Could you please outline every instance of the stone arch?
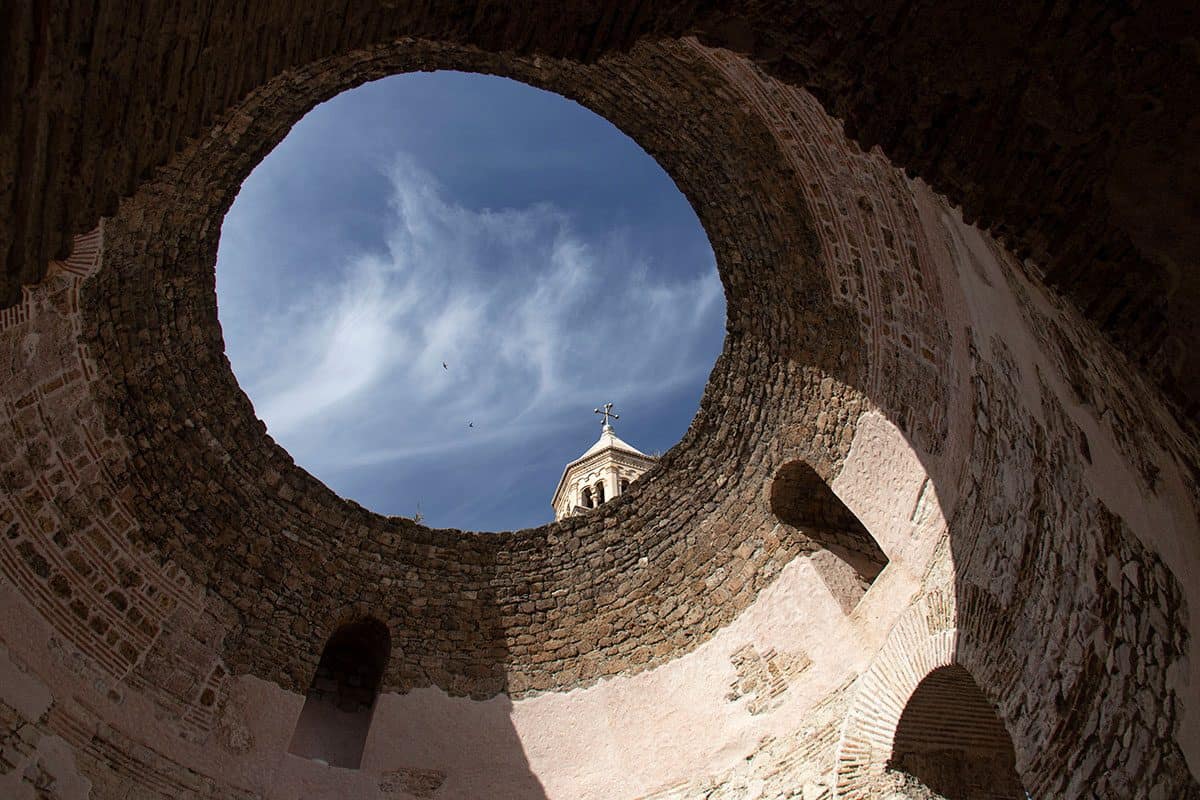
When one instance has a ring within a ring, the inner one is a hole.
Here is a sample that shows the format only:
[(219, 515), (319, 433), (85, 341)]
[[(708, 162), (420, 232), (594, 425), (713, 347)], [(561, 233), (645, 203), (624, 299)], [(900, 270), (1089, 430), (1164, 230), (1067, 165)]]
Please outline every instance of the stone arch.
[[(949, 670), (960, 690), (965, 684), (961, 680), (964, 673), (975, 695), (970, 697), (976, 712), (983, 706), (993, 714), (995, 723), (1003, 730), (1009, 747), (1017, 746), (1010, 729), (976, 681), (997, 682), (997, 673), (1013, 670), (1011, 665), (1001, 653), (977, 653), (966, 641), (979, 613), (980, 600), (972, 592), (961, 606), (952, 592), (933, 588), (920, 597), (891, 630), (886, 641), (865, 672), (857, 680), (836, 751), (833, 784), (834, 800), (866, 800), (877, 797), (886, 782), (885, 772), (893, 760), (898, 732), (915, 695), (922, 706), (925, 700), (916, 692), (934, 672)], [(1013, 779), (1021, 782), (1013, 757)], [(910, 729), (914, 715), (910, 714), (907, 721)]]
[(957, 663), (936, 668), (922, 679), (906, 703), (895, 732), (889, 767), (908, 774), (933, 791), (949, 800), (1025, 800), (1026, 795), (1015, 770), (1015, 755), (1011, 737), (969, 671)]
[(322, 761), (332, 766), (357, 769), (361, 761), (374, 709), (391, 651), (391, 639), (386, 624), (369, 617), (339, 625), (327, 640), (310, 684), (289, 748), (291, 754)]

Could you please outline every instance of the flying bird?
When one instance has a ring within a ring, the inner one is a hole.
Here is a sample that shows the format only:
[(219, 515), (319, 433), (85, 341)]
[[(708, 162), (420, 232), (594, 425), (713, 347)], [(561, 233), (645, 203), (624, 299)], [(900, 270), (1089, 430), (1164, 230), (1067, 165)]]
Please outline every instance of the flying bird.
[(448, 367), (446, 362), (444, 361), (442, 361), (442, 365), (445, 370), (448, 370)]
[(468, 423), (468, 427), (471, 428), (475, 427), (474, 426), (473, 421), (472, 421)]

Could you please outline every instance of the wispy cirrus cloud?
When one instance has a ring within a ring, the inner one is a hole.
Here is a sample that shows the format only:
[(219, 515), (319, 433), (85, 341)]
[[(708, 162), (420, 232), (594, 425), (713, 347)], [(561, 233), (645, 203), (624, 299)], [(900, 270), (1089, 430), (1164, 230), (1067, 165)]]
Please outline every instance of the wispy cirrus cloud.
[(398, 159), (388, 172), (392, 193), (384, 251), (357, 253), (338, 264), (305, 264), (282, 276), (268, 299), (231, 291), (220, 297), (229, 353), (235, 372), (269, 431), (297, 460), (328, 481), (339, 472), (369, 467), (403, 470), (433, 458), (452, 459), (464, 452), (477, 459), (548, 436), (604, 398), (650, 403), (686, 383), (702, 381), (712, 365), (711, 331), (723, 325), (724, 295), (713, 264), (687, 278), (657, 274), (653, 264), (632, 249), (629, 237), (620, 229), (585, 237), (568, 214), (546, 203), (506, 210), (471, 210), (448, 199), (434, 178), (407, 159)]

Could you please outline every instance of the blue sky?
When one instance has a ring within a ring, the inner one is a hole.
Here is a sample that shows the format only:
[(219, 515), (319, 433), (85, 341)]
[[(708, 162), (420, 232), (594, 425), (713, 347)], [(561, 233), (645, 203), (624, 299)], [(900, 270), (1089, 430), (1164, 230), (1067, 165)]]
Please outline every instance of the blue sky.
[(611, 124), (571, 101), (506, 79), (450, 72), (399, 75), (348, 91), (311, 111), (249, 177), (224, 222), (217, 265), (219, 313), (231, 366), (272, 436), (304, 467), (338, 493), (380, 513), (422, 517), (427, 525), (478, 530), (509, 530), (552, 520), (550, 499), (564, 466), (600, 435), (595, 406), (615, 402), (618, 434), (645, 452), (666, 451), (678, 441), (693, 417), (724, 336), (725, 304), (711, 249), (691, 207), (655, 161)]

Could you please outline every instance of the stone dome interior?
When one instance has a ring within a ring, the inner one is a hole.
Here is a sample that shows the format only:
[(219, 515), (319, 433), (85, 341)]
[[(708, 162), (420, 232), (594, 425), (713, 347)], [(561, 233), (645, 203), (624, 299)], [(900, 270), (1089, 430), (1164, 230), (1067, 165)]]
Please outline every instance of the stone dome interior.
[[(1128, 175), (1171, 144), (1192, 73), (1161, 77), (1196, 11), (1014, 8), (1003, 21), (956, 5), (849, 20), (837, 8), (799, 6), (773, 18), (760, 8), (547, 8), (402, 12), (333, 3), (192, 11), (131, 2), (142, 15), (10, 12), (13, 68), (0, 96), (21, 96), (3, 155), (9, 302), (0, 312), (0, 594), (1, 794), (14, 797), (377, 798), (672, 798), (1067, 797), (1200, 797), (1200, 661), (1192, 652), (1200, 508), (1189, 304), (1195, 255), (1169, 200), (1153, 227), (1134, 207), (1148, 191)], [(589, 513), (530, 530), (490, 534), (438, 529), (373, 513), (330, 492), (270, 438), (230, 370), (217, 317), (214, 272), (221, 221), (245, 177), (313, 105), (368, 80), (434, 68), (502, 75), (570, 97), (617, 125), (657, 160), (692, 204), (712, 244), (727, 300), (727, 339), (688, 434), (626, 493)], [(1118, 106), (1105, 143), (1142, 142), (1126, 159), (1091, 137), (1100, 95), (1079, 90), (1069, 115), (1057, 89), (1019, 65), (1066, 65), (1076, 74), (1123, 64), (1122, 98), (1159, 85), (1146, 102)], [(1037, 22), (1022, 63), (1011, 42)]]

